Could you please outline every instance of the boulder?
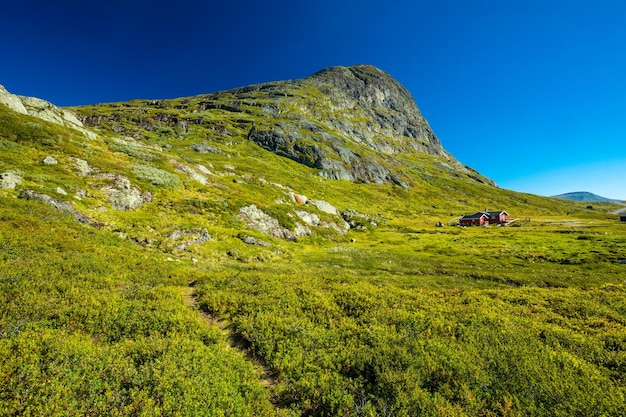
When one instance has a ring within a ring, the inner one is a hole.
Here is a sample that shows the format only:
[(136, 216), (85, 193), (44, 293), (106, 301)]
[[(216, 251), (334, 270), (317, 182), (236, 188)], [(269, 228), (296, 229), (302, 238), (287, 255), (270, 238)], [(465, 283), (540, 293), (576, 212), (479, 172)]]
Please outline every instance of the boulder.
[(51, 156), (46, 156), (42, 161), (43, 164), (46, 165), (54, 165), (58, 164), (58, 162), (55, 158)]
[(240, 236), (240, 239), (245, 243), (251, 245), (265, 247), (269, 246), (271, 245), (267, 242), (259, 239), (257, 239), (251, 236), (243, 235), (245, 236)]
[(191, 149), (199, 153), (204, 153), (202, 154), (209, 153), (222, 155), (225, 153), (224, 152), (217, 148), (213, 146), (209, 145), (205, 142), (201, 142), (203, 143), (195, 144), (191, 145)]
[(129, 179), (118, 174), (107, 173), (99, 175), (99, 178), (110, 180), (111, 184), (102, 188), (103, 191), (107, 194), (109, 201), (114, 209), (122, 211), (126, 211), (139, 208), (145, 203), (152, 201), (152, 194), (146, 191), (142, 193), (136, 186), (132, 185)]
[(73, 167), (77, 170), (79, 175), (84, 177), (87, 176), (98, 173), (99, 171), (97, 168), (91, 167), (89, 163), (85, 160), (78, 158), (70, 157)]
[(261, 210), (254, 204), (241, 208), (238, 218), (246, 223), (247, 227), (254, 229), (275, 237), (287, 240), (295, 240), (297, 237), (309, 235), (311, 233), (309, 228), (297, 222), (293, 232), (282, 226), (281, 226), (278, 220), (268, 215)]
[(296, 210), (296, 215), (305, 223), (310, 226), (318, 226), (320, 222), (320, 218), (314, 213), (312, 213), (302, 210)]
[(308, 200), (307, 199), (306, 204), (310, 204), (314, 206), (319, 210), (328, 214), (334, 215), (338, 215), (339, 213), (338, 209), (333, 206), (329, 203), (323, 200)]
[(306, 196), (299, 194), (298, 194), (291, 192), (290, 195), (293, 202), (300, 205), (306, 204), (307, 200), (308, 200)]
[(9, 172), (0, 173), (0, 189), (15, 189), (18, 184), (19, 186), (22, 182), (22, 177), (15, 173)]

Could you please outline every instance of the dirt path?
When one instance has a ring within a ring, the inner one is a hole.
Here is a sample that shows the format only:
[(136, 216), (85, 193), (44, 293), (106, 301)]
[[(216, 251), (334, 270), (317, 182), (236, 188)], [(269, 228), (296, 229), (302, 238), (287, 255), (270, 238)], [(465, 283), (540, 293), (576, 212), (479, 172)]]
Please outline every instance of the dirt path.
[(238, 352), (246, 361), (251, 362), (259, 374), (260, 378), (260, 382), (264, 387), (269, 388), (276, 384), (276, 380), (272, 377), (272, 373), (259, 358), (255, 357), (243, 340), (233, 333), (226, 321), (218, 319), (207, 313), (200, 308), (196, 292), (191, 283), (189, 287), (184, 288), (182, 293), (184, 298), (185, 304), (197, 312), (202, 322), (211, 327), (217, 328), (224, 337), (225, 349), (232, 349)]

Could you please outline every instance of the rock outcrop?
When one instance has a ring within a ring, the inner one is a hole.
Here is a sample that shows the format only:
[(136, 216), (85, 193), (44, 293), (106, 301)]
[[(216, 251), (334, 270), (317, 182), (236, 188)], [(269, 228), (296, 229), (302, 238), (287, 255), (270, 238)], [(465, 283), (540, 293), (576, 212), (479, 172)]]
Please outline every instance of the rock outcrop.
[(306, 236), (312, 234), (309, 228), (297, 222), (293, 231), (287, 228), (282, 226), (278, 220), (268, 215), (258, 208), (256, 205), (252, 204), (252, 205), (240, 208), (239, 219), (244, 221), (248, 227), (255, 229), (272, 236), (287, 240), (294, 240), (298, 237)]
[(31, 190), (25, 190), (21, 192), (20, 197), (25, 200), (33, 200), (42, 202), (51, 206), (60, 212), (74, 217), (78, 222), (99, 228), (99, 224), (93, 221), (87, 216), (74, 208), (70, 203), (55, 199), (46, 194), (38, 193)]
[(113, 208), (122, 211), (126, 211), (139, 208), (145, 203), (152, 201), (152, 195), (148, 192), (141, 192), (136, 186), (132, 185), (129, 179), (119, 174), (107, 173), (98, 175), (98, 178), (109, 180), (110, 184), (102, 188), (102, 189), (106, 194)]
[(46, 101), (38, 98), (15, 95), (10, 93), (0, 84), (0, 103), (6, 106), (12, 110), (18, 113), (30, 115), (60, 125), (75, 129), (81, 132), (91, 139), (95, 139), (96, 135), (91, 131), (85, 128), (83, 124), (75, 114), (65, 109), (61, 109)]

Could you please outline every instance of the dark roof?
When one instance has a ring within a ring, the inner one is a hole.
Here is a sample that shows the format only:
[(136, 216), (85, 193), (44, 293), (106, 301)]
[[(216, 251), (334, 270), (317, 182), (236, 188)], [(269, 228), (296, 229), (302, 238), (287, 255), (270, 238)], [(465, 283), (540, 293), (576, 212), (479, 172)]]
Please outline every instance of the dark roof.
[(618, 214), (621, 216), (619, 217), (626, 217), (626, 212), (622, 212)]
[(484, 213), (488, 215), (489, 216), (496, 216), (501, 214), (502, 213), (508, 214), (506, 211), (502, 210), (498, 211), (488, 211), (478, 212), (480, 213)]
[(486, 216), (486, 214), (482, 212), (481, 212), (470, 215), (466, 215), (464, 216), (459, 220), (469, 220), (478, 219), (484, 216)]

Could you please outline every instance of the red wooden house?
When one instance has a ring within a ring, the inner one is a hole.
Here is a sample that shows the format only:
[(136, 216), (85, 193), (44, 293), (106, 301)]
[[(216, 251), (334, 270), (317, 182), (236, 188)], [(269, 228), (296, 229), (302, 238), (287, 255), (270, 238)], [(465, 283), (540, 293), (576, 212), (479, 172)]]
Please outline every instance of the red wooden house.
[(487, 215), (489, 218), (489, 223), (492, 224), (499, 224), (507, 222), (508, 214), (506, 211), (489, 211), (485, 210), (483, 213)]
[(479, 212), (471, 215), (466, 215), (460, 218), (460, 226), (485, 226), (489, 225), (489, 216), (483, 212)]
[(484, 210), (486, 211), (477, 212), (471, 215), (463, 216), (460, 220), (460, 226), (486, 226), (490, 224), (499, 224), (506, 223), (508, 218), (508, 213), (505, 211), (492, 211)]

